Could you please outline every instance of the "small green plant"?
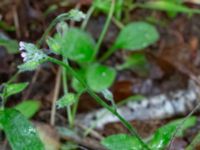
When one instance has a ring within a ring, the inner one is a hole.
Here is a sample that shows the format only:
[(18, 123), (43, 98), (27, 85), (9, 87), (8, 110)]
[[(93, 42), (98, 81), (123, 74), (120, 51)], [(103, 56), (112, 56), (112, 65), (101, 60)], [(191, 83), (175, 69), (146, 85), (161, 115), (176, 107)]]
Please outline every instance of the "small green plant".
[[(84, 31), (80, 29), (68, 26), (63, 20), (71, 19), (74, 20), (73, 17), (78, 18), (84, 18), (84, 15), (80, 12), (73, 10), (73, 16), (71, 15), (72, 11), (67, 14), (63, 14), (60, 16), (65, 16), (57, 26), (57, 33), (52, 37), (48, 37), (47, 43), (51, 51), (56, 54), (62, 56), (62, 61), (49, 56), (40, 50), (36, 45), (29, 43), (21, 42), (20, 45), (21, 55), (25, 63), (19, 66), (20, 72), (26, 71), (30, 71), (35, 69), (41, 64), (48, 61), (58, 64), (63, 70), (63, 83), (64, 95), (57, 103), (58, 108), (67, 107), (68, 117), (71, 128), (73, 125), (78, 103), (78, 98), (83, 92), (87, 91), (97, 102), (110, 111), (120, 119), (125, 126), (129, 129), (131, 133), (135, 135), (142, 144), (143, 142), (129, 123), (126, 121), (117, 113), (115, 104), (112, 95), (108, 90), (114, 81), (116, 76), (116, 69), (107, 66), (100, 63), (105, 60), (115, 51), (118, 49), (136, 50), (144, 48), (155, 42), (159, 38), (158, 33), (155, 28), (151, 25), (147, 23), (143, 22), (139, 22), (133, 23), (124, 27), (119, 35), (119, 37), (111, 48), (112, 52), (106, 55), (100, 60), (98, 60), (97, 55), (100, 45), (94, 41), (90, 35)], [(67, 84), (67, 78), (72, 78), (72, 85), (77, 93), (68, 93)], [(94, 92), (99, 92), (103, 94), (105, 98), (112, 102), (112, 106), (110, 106), (99, 97)], [(69, 62), (73, 61), (78, 65), (78, 68), (72, 68)], [(141, 36), (141, 39), (137, 40), (138, 38), (134, 37), (129, 32), (136, 34)], [(130, 34), (130, 39), (125, 40), (123, 36), (128, 33)], [(52, 28), (55, 24), (55, 20), (62, 17), (58, 16), (53, 22), (54, 24), (49, 26)], [(140, 34), (133, 28), (137, 27)], [(135, 40), (134, 44), (130, 44), (133, 42), (130, 40)], [(142, 24), (142, 29), (138, 26)], [(49, 34), (46, 31), (44, 35)], [(143, 31), (145, 31), (145, 36), (143, 32)], [(111, 5), (114, 7), (114, 4)], [(49, 29), (46, 30), (50, 31)]]
[[(111, 18), (114, 12), (115, 5), (114, 1), (110, 1), (111, 8), (105, 12), (109, 13), (106, 23), (98, 41), (96, 44), (94, 40), (88, 33), (83, 30), (78, 28), (70, 27), (64, 22), (59, 22), (58, 26), (63, 29), (57, 29), (57, 33), (52, 37), (48, 37), (47, 42), (48, 46), (54, 53), (62, 56), (64, 63), (68, 64), (69, 61), (75, 62), (79, 67), (74, 69), (86, 82), (90, 89), (96, 92), (104, 94), (104, 91), (108, 89), (113, 83), (116, 77), (117, 71), (115, 68), (102, 64), (110, 55), (120, 49), (131, 51), (141, 50), (147, 47), (157, 41), (159, 37), (159, 34), (154, 26), (145, 22), (134, 22), (127, 25), (121, 30), (115, 42), (105, 54), (100, 58), (97, 57), (99, 52), (100, 45), (106, 32)], [(81, 94), (86, 91), (77, 80), (73, 75), (71, 85), (77, 93), (75, 97), (77, 98), (74, 102), (70, 107), (70, 109), (68, 105), (68, 115), (70, 126), (73, 126), (74, 119), (78, 103), (78, 99)], [(66, 88), (66, 77), (67, 75), (65, 70), (63, 76), (64, 93), (67, 93), (64, 91), (68, 91)], [(94, 1), (94, 6), (98, 8), (99, 2)], [(147, 61), (142, 61), (146, 66)], [(141, 54), (143, 58), (145, 60), (145, 55)], [(135, 57), (132, 59), (140, 59), (139, 57)], [(71, 108), (73, 113), (70, 112)], [(114, 104), (114, 99), (112, 103)]]
[(12, 108), (5, 108), (5, 104), (10, 96), (19, 93), (25, 89), (28, 85), (28, 83), (18, 83), (12, 84), (8, 82), (1, 85), (0, 96), (1, 101), (0, 118), (0, 129), (4, 131), (9, 142), (13, 150), (23, 150), (27, 149), (32, 150), (44, 150), (43, 145), (38, 136), (36, 130), (33, 126), (28, 120), (28, 118), (32, 117), (39, 109), (40, 104), (36, 101), (32, 100), (28, 100), (21, 103)]
[[(141, 50), (152, 44), (158, 40), (159, 36), (157, 31), (154, 26), (149, 24), (145, 22), (137, 22), (131, 23), (124, 27), (119, 34), (116, 41), (106, 53), (99, 59), (97, 57), (102, 40), (96, 44), (93, 38), (86, 32), (78, 28), (73, 27), (69, 27), (65, 22), (62, 21), (57, 24), (57, 33), (51, 37), (47, 37), (47, 43), (51, 51), (56, 54), (62, 56), (62, 61), (65, 65), (69, 66), (69, 61), (75, 62), (78, 66), (78, 68), (74, 68), (75, 72), (80, 73), (81, 78), (85, 80), (89, 88), (95, 92), (98, 92), (104, 94), (104, 91), (108, 89), (113, 83), (117, 74), (115, 69), (106, 65), (102, 64), (111, 54), (120, 49), (124, 49), (130, 51)], [(28, 71), (36, 69), (38, 65), (46, 61), (49, 61), (49, 56), (45, 55), (42, 51), (33, 44), (26, 43), (20, 42), (20, 49), (24, 50), (21, 54), (24, 59), (25, 63), (19, 66), (20, 71)], [(77, 100), (73, 100), (73, 103), (68, 106), (68, 117), (70, 126), (73, 126), (74, 119), (78, 103), (78, 97), (84, 92), (86, 91), (86, 88), (82, 86), (80, 90), (80, 85), (73, 75), (72, 78), (72, 86), (77, 93), (74, 96)], [(68, 93), (67, 85), (67, 78), (72, 77), (66, 73), (70, 71), (63, 67), (63, 87), (65, 95), (69, 94)], [(65, 14), (66, 18), (64, 20), (70, 19), (78, 21), (85, 16), (78, 11), (76, 16), (73, 10), (74, 16), (72, 17), (72, 12), (69, 12), (69, 14)], [(62, 103), (64, 102), (63, 98), (66, 98), (67, 96), (62, 97)], [(112, 8), (114, 8), (114, 3), (112, 3)], [(79, 19), (72, 19), (75, 17), (79, 18)], [(114, 10), (112, 9), (109, 11), (114, 12)], [(109, 15), (107, 19), (110, 19)], [(64, 16), (63, 14), (59, 16)], [(62, 18), (58, 16), (57, 18)], [(101, 31), (104, 32), (105, 30)], [(55, 21), (52, 22), (55, 23)], [(107, 28), (107, 26), (104, 27)], [(47, 35), (47, 33), (44, 34)], [(65, 103), (68, 104), (68, 102)]]
[[(166, 149), (173, 136), (177, 129), (177, 125), (178, 126), (182, 123), (184, 119), (180, 119), (173, 121), (161, 127), (155, 131), (155, 133), (148, 138), (143, 140), (147, 143), (148, 147), (152, 150), (162, 150)], [(102, 145), (103, 145), (109, 150), (144, 150), (145, 148), (143, 147), (135, 136), (133, 136), (125, 134), (115, 134), (117, 135), (112, 135), (108, 137), (107, 137), (101, 141)], [(186, 129), (191, 127), (195, 125), (197, 121), (197, 118), (195, 117), (189, 117), (184, 123), (184, 124), (181, 129), (179, 129), (177, 135), (176, 133), (176, 137), (181, 137)]]
[[(146, 141), (140, 138), (136, 131), (118, 112), (112, 94), (108, 89), (113, 83), (116, 77), (118, 70), (126, 69), (132, 67), (137, 71), (143, 67), (143, 68), (147, 69), (148, 64), (144, 54), (140, 53), (133, 53), (133, 55), (125, 59), (125, 63), (115, 67), (111, 67), (104, 64), (104, 63), (115, 51), (122, 50), (129, 52), (137, 52), (142, 50), (155, 43), (159, 38), (159, 33), (153, 25), (143, 21), (132, 22), (125, 25), (120, 25), (121, 29), (120, 32), (115, 41), (105, 53), (100, 58), (98, 56), (101, 45), (113, 16), (120, 19), (124, 4), (122, 0), (112, 0), (104, 1), (94, 0), (93, 4), (87, 15), (77, 10), (73, 10), (67, 13), (62, 14), (55, 18), (46, 30), (42, 37), (36, 45), (31, 43), (20, 42), (19, 47), (24, 63), (18, 67), (20, 72), (28, 71), (32, 71), (38, 68), (42, 64), (46, 62), (51, 62), (57, 64), (62, 71), (63, 96), (58, 100), (56, 104), (58, 108), (67, 108), (68, 122), (70, 127), (73, 127), (80, 95), (87, 91), (93, 98), (96, 102), (107, 109), (117, 117), (130, 132), (133, 135), (117, 135), (109, 137), (102, 141), (103, 145), (112, 150), (119, 148), (126, 150), (133, 149), (141, 149), (145, 150), (156, 149), (164, 149), (169, 142), (174, 131), (177, 123), (158, 129), (152, 137)], [(0, 122), (2, 127), (6, 134), (11, 145), (14, 150), (30, 149), (26, 147), (34, 147), (29, 150), (42, 150), (43, 148), (42, 144), (37, 135), (35, 130), (29, 122), (19, 113), (14, 109), (5, 109), (4, 105), (8, 97), (12, 94), (18, 93), (24, 89), (26, 85), (18, 87), (12, 86), (18, 90), (9, 93), (9, 87), (7, 84), (1, 95), (2, 101), (2, 109), (0, 117)], [(108, 14), (104, 27), (97, 41), (94, 40), (91, 35), (84, 30), (85, 27), (90, 16), (95, 9)], [(143, 5), (136, 5), (133, 7), (139, 7), (163, 10), (163, 5), (164, 1), (158, 1), (152, 5), (150, 2)], [(43, 52), (40, 46), (45, 40), (51, 52), (57, 55), (61, 56), (61, 60), (52, 57)], [(69, 20), (80, 21), (85, 18), (81, 28), (69, 27), (65, 21)], [(174, 11), (174, 5), (170, 3), (166, 6), (171, 6), (165, 11), (182, 12), (188, 13), (192, 11), (182, 7), (178, 7), (178, 11)], [(29, 138), (28, 142), (21, 147), (16, 143), (24, 143), (21, 141), (25, 141), (23, 132), (27, 130), (29, 128), (26, 139)], [(104, 100), (99, 97), (96, 93), (101, 93), (107, 100), (111, 101), (112, 105), (108, 105)], [(195, 119), (190, 117), (190, 123), (184, 125), (187, 127), (193, 125)], [(56, 33), (50, 37), (49, 32), (56, 26)], [(75, 92), (68, 92), (68, 86), (72, 86)], [(24, 108), (24, 106), (19, 105), (15, 108), (19, 110)], [(15, 139), (14, 133), (16, 134), (16, 129), (20, 138)], [(28, 114), (27, 117), (33, 114), (33, 112), (23, 112)], [(193, 13), (197, 13), (197, 11), (193, 9)], [(11, 124), (17, 124), (15, 128)], [(67, 86), (68, 81), (72, 81)], [(71, 62), (76, 65), (74, 67)], [(32, 107), (37, 109), (37, 106)], [(18, 122), (18, 117), (21, 122)], [(30, 105), (26, 103), (25, 106)]]

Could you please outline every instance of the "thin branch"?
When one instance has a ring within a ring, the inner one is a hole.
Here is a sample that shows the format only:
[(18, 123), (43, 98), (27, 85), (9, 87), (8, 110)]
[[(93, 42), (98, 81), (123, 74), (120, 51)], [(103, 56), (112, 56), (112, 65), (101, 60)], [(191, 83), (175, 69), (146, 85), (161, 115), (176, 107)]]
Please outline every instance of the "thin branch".
[(56, 101), (58, 98), (60, 89), (61, 79), (61, 68), (59, 68), (59, 70), (56, 76), (55, 86), (54, 91), (52, 102), (51, 115), (50, 120), (50, 124), (53, 126), (55, 123), (56, 107)]

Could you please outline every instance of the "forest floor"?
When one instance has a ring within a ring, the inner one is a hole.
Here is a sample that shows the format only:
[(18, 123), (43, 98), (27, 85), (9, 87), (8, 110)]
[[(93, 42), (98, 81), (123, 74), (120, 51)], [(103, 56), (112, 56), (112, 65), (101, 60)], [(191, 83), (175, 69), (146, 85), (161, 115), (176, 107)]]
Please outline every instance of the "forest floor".
[[(154, 22), (160, 34), (160, 38), (158, 42), (147, 48), (143, 51), (148, 59), (150, 66), (149, 72), (145, 75), (141, 75), (129, 70), (118, 72), (116, 81), (111, 88), (115, 99), (117, 102), (132, 95), (139, 94), (147, 97), (166, 93), (177, 90), (187, 88), (188, 80), (192, 77), (198, 78), (200, 71), (200, 15), (194, 15), (190, 16), (179, 13), (176, 17), (172, 18), (168, 17), (164, 12), (155, 11), (144, 9), (134, 9), (133, 11), (125, 12), (129, 14), (121, 21), (124, 23), (141, 20), (150, 20), (150, 16), (156, 18)], [(66, 3), (55, 0), (34, 1), (30, 0), (2, 0), (0, 3), (0, 36), (6, 36), (10, 39), (35, 43), (42, 35), (48, 25), (56, 16), (73, 8), (78, 8), (86, 13), (91, 4), (91, 0), (70, 0)], [(30, 84), (28, 88), (20, 94), (11, 97), (11, 100), (7, 103), (7, 107), (14, 106), (19, 102), (28, 99), (35, 99), (41, 101), (41, 106), (39, 112), (32, 118), (33, 122), (41, 128), (45, 132), (47, 140), (56, 147), (65, 142), (71, 140), (70, 138), (62, 137), (56, 132), (54, 127), (50, 126), (50, 116), (52, 103), (52, 99), (55, 88), (58, 67), (52, 64), (48, 64), (44, 68), (40, 68), (36, 71), (23, 73), (17, 77), (16, 82), (29, 82)], [(19, 54), (9, 54), (4, 47), (0, 47), (0, 83), (8, 81), (17, 70), (17, 66), (22, 62)], [(138, 131), (141, 136), (146, 137), (155, 131), (159, 127), (172, 120), (181, 116), (175, 116), (171, 118), (159, 120), (158, 119), (141, 121), (133, 120), (131, 122)], [(105, 21), (106, 14), (96, 12), (90, 19), (86, 29), (97, 40)], [(192, 138), (196, 135), (199, 130), (200, 124), (200, 120), (196, 125), (185, 133), (184, 137), (175, 139), (171, 150), (180, 150), (191, 142)], [(78, 107), (78, 113), (89, 112), (101, 108), (92, 99), (88, 94), (83, 94)], [(109, 123), (103, 130), (94, 131), (101, 137), (107, 136), (112, 134), (121, 133), (127, 133), (127, 130), (119, 123)], [(101, 47), (101, 54), (114, 41), (120, 29), (112, 22)], [(79, 139), (72, 139), (80, 145), (89, 149), (104, 149), (93, 136), (81, 140)], [(57, 110), (56, 126), (63, 126), (67, 125), (66, 112), (63, 110)], [(121, 56), (125, 54), (120, 51), (114, 54), (106, 63), (110, 65), (122, 62)], [(192, 5), (190, 7), (200, 8), (200, 6)], [(72, 21), (70, 25), (79, 26), (79, 24), (74, 24)], [(199, 114), (195, 114), (199, 119)]]

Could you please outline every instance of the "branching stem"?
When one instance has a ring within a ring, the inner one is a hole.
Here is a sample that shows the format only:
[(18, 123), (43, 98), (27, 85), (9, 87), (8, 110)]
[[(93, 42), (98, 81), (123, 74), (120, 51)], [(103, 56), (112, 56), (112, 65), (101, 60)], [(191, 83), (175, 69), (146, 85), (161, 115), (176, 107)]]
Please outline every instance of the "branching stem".
[(110, 106), (89, 88), (85, 81), (81, 78), (81, 76), (74, 71), (70, 66), (63, 62), (57, 59), (50, 57), (48, 57), (48, 60), (53, 63), (57, 64), (57, 65), (65, 67), (68, 72), (70, 75), (75, 77), (82, 85), (83, 86), (84, 86), (89, 94), (93, 97), (96, 102), (108, 110), (119, 119), (124, 126), (129, 130), (132, 135), (136, 136), (136, 137), (141, 143), (145, 149), (143, 150), (150, 150), (150, 149), (143, 141), (131, 124), (127, 121), (115, 110)]

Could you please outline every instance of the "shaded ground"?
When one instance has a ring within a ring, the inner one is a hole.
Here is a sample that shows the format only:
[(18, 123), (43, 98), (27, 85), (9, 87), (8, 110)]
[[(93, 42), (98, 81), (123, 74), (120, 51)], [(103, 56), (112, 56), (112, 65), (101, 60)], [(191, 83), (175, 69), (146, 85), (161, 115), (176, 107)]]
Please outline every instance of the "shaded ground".
[[(180, 14), (175, 18), (170, 18), (164, 13), (146, 10), (137, 9), (128, 13), (130, 17), (128, 21), (148, 20), (148, 16), (152, 16), (156, 18), (156, 25), (159, 30), (161, 36), (158, 42), (144, 51), (150, 63), (150, 71), (146, 76), (141, 76), (130, 70), (119, 72), (117, 79), (112, 88), (116, 100), (119, 101), (133, 94), (141, 94), (147, 96), (165, 93), (172, 90), (186, 88), (188, 78), (199, 76), (200, 58), (200, 46), (199, 42), (200, 38), (200, 15), (194, 15), (189, 17), (186, 15)], [(59, 14), (75, 7), (80, 8), (85, 11), (87, 10), (90, 4), (89, 0), (79, 2), (71, 0), (68, 4), (62, 4), (55, 0), (33, 1), (18, 0), (14, 1), (10, 0), (3, 0), (0, 4), (0, 15), (2, 16), (2, 20), (7, 24), (6, 27), (10, 27), (14, 26), (17, 30), (13, 31), (2, 26), (0, 26), (0, 34), (4, 34), (9, 37), (21, 41), (29, 41), (34, 42), (38, 40), (52, 19)], [(29, 99), (36, 99), (42, 101), (42, 106), (40, 110), (33, 120), (49, 124), (52, 95), (54, 89), (56, 74), (59, 69), (51, 64), (48, 64), (34, 73), (25, 73), (20, 75), (17, 79), (18, 82), (25, 81), (29, 81), (31, 84), (28, 89), (21, 94), (12, 97), (7, 106), (11, 106), (22, 100)], [(1, 47), (0, 50), (0, 83), (7, 81), (16, 71), (17, 65), (21, 63), (20, 57), (18, 54), (14, 55), (8, 54), (5, 49)], [(157, 120), (155, 121), (147, 121), (143, 122), (137, 121), (133, 121), (133, 125), (137, 128), (139, 132), (142, 136), (147, 136), (169, 120)], [(92, 35), (93, 37), (97, 39), (105, 20), (105, 15), (96, 13), (90, 20), (87, 29)], [(98, 107), (86, 93), (81, 98), (79, 108), (79, 112), (89, 111)], [(112, 24), (108, 32), (101, 49), (102, 52), (113, 42), (119, 30), (115, 24)], [(100, 131), (102, 135), (109, 135), (115, 133), (127, 132), (120, 124), (116, 123), (107, 125), (104, 131)], [(195, 128), (187, 131), (185, 138), (175, 140), (181, 145), (186, 145), (190, 142), (192, 137), (199, 131), (199, 122)], [(119, 51), (112, 56), (110, 60), (106, 63), (111, 65), (122, 62), (121, 56), (128, 55)], [(63, 111), (58, 111), (57, 124), (62, 125), (66, 125), (65, 112)], [(51, 12), (49, 7), (53, 7)]]

